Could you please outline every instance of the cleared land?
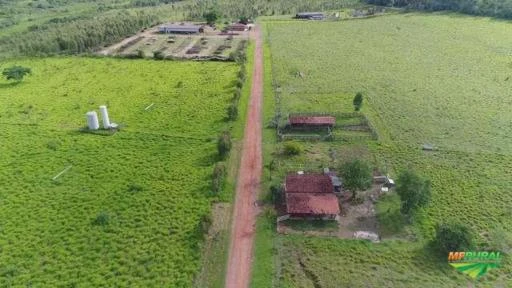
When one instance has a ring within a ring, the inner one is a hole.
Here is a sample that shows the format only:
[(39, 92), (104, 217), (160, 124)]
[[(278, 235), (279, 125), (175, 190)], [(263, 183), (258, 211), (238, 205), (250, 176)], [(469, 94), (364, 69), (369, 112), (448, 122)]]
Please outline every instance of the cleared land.
[(217, 57), (220, 59), (227, 59), (231, 53), (236, 51), (242, 40), (248, 40), (248, 32), (233, 32), (233, 35), (224, 35), (219, 31), (206, 26), (204, 33), (186, 35), (159, 33), (158, 27), (154, 27), (146, 31), (141, 32), (118, 43), (106, 48), (99, 52), (101, 55), (108, 55), (130, 57), (136, 57), (140, 50), (145, 57), (153, 57), (154, 53), (158, 51), (165, 57), (181, 58), (212, 57)]
[[(0, 248), (0, 286), (36, 286), (55, 287), (62, 286), (189, 287), (200, 266), (200, 244), (204, 231), (202, 219), (210, 214), (211, 202), (218, 198), (210, 193), (211, 172), (215, 162), (217, 134), (225, 128), (224, 116), (232, 94), (237, 65), (216, 63), (166, 62), (135, 60), (68, 58), (20, 60), (3, 64), (16, 64), (31, 67), (34, 74), (18, 85), (0, 80), (0, 125), (2, 132), (0, 183)], [(78, 129), (85, 125), (85, 112), (98, 109), (101, 104), (108, 104), (111, 121), (125, 126), (116, 135), (107, 136), (80, 133)], [(69, 165), (73, 167), (55, 181), (51, 179)]]
[[(282, 114), (303, 111), (322, 112), (349, 112), (352, 108), (352, 98), (359, 90), (365, 94), (366, 102), (363, 111), (377, 128), (380, 141), (346, 145), (335, 143), (305, 144), (305, 153), (299, 157), (281, 158), (275, 155), (281, 144), (272, 144), (275, 137), (270, 128), (265, 134), (265, 166), (274, 158), (278, 164), (272, 175), (273, 183), (278, 183), (287, 171), (331, 167), (360, 154), (393, 176), (403, 169), (413, 169), (433, 180), (433, 197), (431, 205), (417, 217), (415, 224), (405, 225), (398, 211), (399, 205), (396, 195), (383, 198), (377, 203), (377, 217), (385, 243), (375, 244), (351, 240), (278, 235), (264, 231), (276, 227), (263, 218), (259, 221), (256, 248), (255, 276), (254, 283), (264, 286), (285, 287), (465, 287), (470, 281), (432, 253), (427, 246), (436, 223), (457, 219), (474, 228), (479, 248), (511, 251), (511, 219), (512, 151), (508, 135), (512, 132), (512, 103), (509, 96), (512, 72), (511, 56), (512, 36), (506, 33), (511, 28), (508, 22), (454, 15), (424, 14), (402, 14), (359, 20), (332, 22), (266, 21), (267, 39), (270, 46), (272, 65), (266, 66), (266, 71), (273, 74), (273, 79), (265, 79), (265, 101), (275, 101), (272, 95), (277, 88)], [(500, 269), (493, 270), (480, 281), (478, 287), (506, 287), (511, 283), (512, 267), (508, 258)], [(440, 149), (427, 154), (420, 149), (422, 143), (432, 143)], [(266, 110), (265, 121), (270, 121), (274, 115)], [(270, 272), (275, 276), (266, 281), (264, 275)]]

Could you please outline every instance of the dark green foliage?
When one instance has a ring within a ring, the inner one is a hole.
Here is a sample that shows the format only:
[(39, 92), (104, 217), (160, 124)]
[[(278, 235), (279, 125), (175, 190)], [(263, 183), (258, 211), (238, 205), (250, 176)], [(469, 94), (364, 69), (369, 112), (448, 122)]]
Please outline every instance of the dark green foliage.
[(249, 18), (245, 16), (243, 16), (239, 18), (239, 23), (246, 24), (250, 23), (249, 22)]
[(283, 197), (283, 191), (281, 186), (279, 185), (273, 185), (270, 187), (270, 191), (269, 195), (270, 199), (269, 199), (273, 204), (278, 205), (284, 200)]
[(217, 194), (221, 192), (224, 187), (225, 178), (226, 174), (226, 168), (224, 163), (222, 162), (218, 162), (215, 166), (212, 175), (212, 190), (214, 194)]
[(28, 68), (20, 66), (11, 66), (13, 67), (6, 68), (3, 70), (2, 75), (8, 80), (13, 80), (17, 82), (18, 82), (22, 81), (24, 77), (28, 74), (29, 75), (32, 73), (30, 68)]
[(214, 10), (210, 10), (210, 11), (203, 14), (203, 18), (204, 18), (208, 25), (213, 25), (217, 21), (219, 17), (218, 12)]
[(145, 58), (145, 54), (143, 50), (137, 50), (137, 57), (143, 59), (141, 58)]
[(233, 95), (233, 99), (237, 101), (240, 99), (241, 95), (241, 90), (240, 88), (236, 88), (234, 93)]
[(359, 111), (361, 109), (363, 102), (363, 96), (361, 92), (358, 92), (355, 96), (353, 100), (353, 103), (355, 111)]
[(235, 88), (241, 89), (243, 87), (244, 83), (244, 81), (240, 79), (237, 79), (236, 82), (235, 86), (237, 87)]
[(232, 144), (231, 136), (229, 131), (225, 131), (223, 132), (222, 132), (218, 139), (217, 147), (218, 153), (221, 159), (225, 159), (231, 150)]
[(352, 199), (355, 199), (357, 191), (365, 190), (371, 187), (372, 181), (372, 172), (370, 166), (365, 162), (358, 159), (353, 161), (345, 163), (341, 166), (341, 175), (343, 179), (343, 183), (344, 189), (348, 190), (352, 192)]
[(140, 192), (144, 190), (144, 187), (136, 183), (130, 183), (128, 186), (128, 191), (133, 193)]
[(158, 21), (158, 16), (142, 11), (131, 12), (125, 11), (114, 13), (110, 13), (100, 16), (92, 18), (78, 19), (73, 21), (62, 23), (49, 23), (43, 24), (34, 31), (25, 31), (12, 34), (7, 37), (0, 38), (0, 54), (29, 55), (48, 55), (62, 53), (83, 53), (99, 46), (113, 43), (118, 41), (124, 37), (135, 34), (140, 28), (156, 25)]
[(238, 103), (239, 102), (235, 101), (229, 105), (227, 109), (228, 119), (232, 121), (235, 121), (238, 117)]
[(92, 224), (98, 226), (104, 226), (108, 225), (110, 220), (110, 216), (105, 212), (100, 212), (93, 221)]
[(283, 148), (283, 153), (288, 156), (293, 156), (301, 154), (303, 150), (303, 148), (301, 144), (297, 142), (293, 141), (288, 141), (284, 143)]
[(397, 184), (396, 191), (400, 197), (401, 201), (401, 206), (400, 210), (402, 214), (411, 216), (418, 208), (426, 206), (429, 202), (431, 197), (431, 184), (429, 180), (425, 180), (421, 178), (413, 172), (409, 170), (404, 170), (406, 171), (401, 172), (397, 180)]
[(448, 252), (466, 251), (473, 248), (473, 233), (470, 228), (465, 225), (458, 223), (440, 223), (436, 228), (436, 236), (434, 241), (435, 245), (439, 251), (444, 254), (445, 257)]
[(165, 56), (163, 52), (161, 51), (154, 51), (153, 54), (153, 58), (157, 60), (161, 60), (165, 59)]

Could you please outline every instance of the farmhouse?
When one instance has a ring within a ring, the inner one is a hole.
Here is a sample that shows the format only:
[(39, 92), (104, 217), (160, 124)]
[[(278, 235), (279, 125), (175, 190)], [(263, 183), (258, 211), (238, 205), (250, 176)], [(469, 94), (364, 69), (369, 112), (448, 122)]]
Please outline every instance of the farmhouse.
[(230, 31), (248, 31), (249, 29), (250, 28), (246, 25), (241, 23), (235, 23), (227, 27), (227, 30)]
[(204, 28), (203, 26), (195, 25), (186, 25), (166, 24), (168, 25), (163, 25), (159, 27), (159, 32), (162, 33), (184, 34), (193, 34), (202, 33), (204, 32)]
[(331, 116), (308, 116), (294, 115), (290, 115), (289, 118), (289, 123), (293, 128), (308, 127), (332, 127), (334, 126), (336, 121), (335, 117)]
[(284, 188), (286, 204), (286, 212), (292, 218), (316, 218), (328, 220), (336, 219), (340, 211), (338, 200), (334, 192), (334, 188), (330, 176), (319, 174), (291, 174), (286, 177)]
[(297, 13), (295, 17), (297, 19), (318, 20), (320, 20), (324, 19), (325, 15), (323, 13), (317, 12), (303, 12), (301, 13)]

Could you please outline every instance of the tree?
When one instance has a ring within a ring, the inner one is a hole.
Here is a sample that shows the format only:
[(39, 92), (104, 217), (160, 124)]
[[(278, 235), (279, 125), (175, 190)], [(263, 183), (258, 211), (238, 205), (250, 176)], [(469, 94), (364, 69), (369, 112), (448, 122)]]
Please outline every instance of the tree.
[(397, 180), (397, 185), (396, 190), (401, 200), (401, 206), (400, 210), (402, 214), (410, 216), (415, 212), (418, 208), (426, 206), (429, 202), (431, 197), (431, 184), (429, 180), (425, 180), (421, 178), (413, 172), (409, 170), (401, 172)]
[(370, 167), (367, 163), (357, 159), (351, 162), (348, 162), (342, 165), (341, 169), (341, 173), (344, 183), (343, 181), (344, 188), (352, 192), (352, 199), (355, 199), (357, 191), (365, 190), (371, 187), (372, 181), (372, 172)]
[(232, 145), (230, 133), (227, 131), (225, 131), (219, 136), (217, 145), (218, 151), (219, 156), (223, 159), (228, 155)]
[(20, 66), (11, 66), (13, 67), (6, 68), (3, 70), (2, 75), (8, 80), (14, 80), (17, 82), (21, 82), (26, 75), (29, 74), (29, 75), (32, 73), (30, 68), (28, 68)]
[(219, 17), (218, 13), (214, 10), (210, 10), (210, 11), (203, 14), (203, 17), (206, 21), (208, 25), (213, 25), (217, 21)]
[(361, 109), (363, 102), (363, 96), (361, 92), (358, 92), (355, 96), (353, 100), (353, 103), (355, 111), (359, 111)]
[(471, 230), (466, 226), (462, 224), (458, 223), (441, 223), (436, 228), (436, 234), (435, 243), (440, 252), (445, 254), (449, 252), (463, 251), (473, 248), (473, 234)]

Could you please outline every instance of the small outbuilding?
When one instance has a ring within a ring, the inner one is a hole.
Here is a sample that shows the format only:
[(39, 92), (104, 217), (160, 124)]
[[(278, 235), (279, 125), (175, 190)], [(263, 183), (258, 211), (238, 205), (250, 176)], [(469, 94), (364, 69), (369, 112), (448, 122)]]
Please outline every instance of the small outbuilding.
[(309, 127), (312, 128), (333, 127), (336, 122), (336, 118), (332, 116), (324, 115), (316, 116), (294, 115), (289, 115), (289, 123), (292, 128), (305, 128)]
[(202, 33), (204, 32), (204, 28), (203, 26), (195, 25), (186, 25), (166, 24), (168, 25), (163, 25), (159, 27), (159, 32), (161, 33), (174, 34), (195, 34)]
[(334, 193), (334, 187), (331, 179), (328, 175), (318, 174), (291, 174), (286, 177), (284, 186), (286, 205), (286, 211), (291, 218), (307, 218), (331, 220), (336, 219), (340, 212), (338, 199)]
[(322, 20), (326, 17), (325, 16), (323, 13), (317, 12), (303, 12), (301, 13), (297, 13), (295, 17), (297, 19), (318, 20)]

